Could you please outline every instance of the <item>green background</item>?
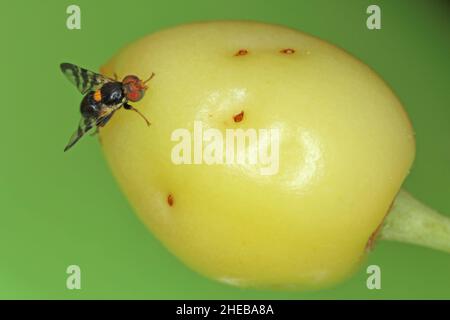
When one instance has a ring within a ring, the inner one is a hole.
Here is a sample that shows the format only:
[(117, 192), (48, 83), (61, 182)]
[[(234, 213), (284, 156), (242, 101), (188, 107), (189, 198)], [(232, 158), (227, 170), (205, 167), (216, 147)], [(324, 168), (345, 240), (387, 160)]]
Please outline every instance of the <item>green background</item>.
[[(374, 68), (392, 87), (403, 102), (413, 122), (417, 138), (417, 158), (404, 187), (418, 198), (442, 212), (450, 214), (450, 105), (450, 40), (450, 6), (448, 1), (300, 1), (260, 0), (184, 1), (12, 1), (2, 5), (0, 24), (2, 44), (0, 52), (2, 105), (1, 145), (0, 240), (0, 298), (193, 298), (282, 298), (286, 299), (335, 298), (371, 299), (450, 298), (450, 255), (428, 249), (396, 243), (380, 242), (356, 275), (336, 288), (313, 292), (276, 292), (238, 289), (211, 281), (185, 267), (161, 245), (136, 217), (111, 175), (96, 140), (87, 138), (69, 153), (61, 152), (79, 119), (78, 109), (81, 97), (60, 72), (58, 63), (67, 61), (95, 70), (124, 45), (149, 33), (171, 26), (192, 21), (220, 19), (249, 19), (286, 25), (320, 37), (342, 47)], [(382, 30), (371, 31), (366, 28), (366, 6), (376, 3), (382, 8)], [(71, 264), (80, 265), (82, 272), (82, 290), (66, 290), (66, 267)], [(382, 290), (366, 289), (366, 267), (370, 264), (380, 265), (382, 272)], [(66, 9), (71, 3), (81, 6), (82, 30), (66, 29)]]

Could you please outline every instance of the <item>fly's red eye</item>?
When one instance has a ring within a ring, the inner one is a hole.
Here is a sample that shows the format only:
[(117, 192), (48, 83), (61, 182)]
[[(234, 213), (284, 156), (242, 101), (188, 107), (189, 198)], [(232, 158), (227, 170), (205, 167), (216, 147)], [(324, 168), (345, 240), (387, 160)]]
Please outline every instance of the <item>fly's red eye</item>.
[(133, 75), (129, 75), (125, 77), (122, 82), (124, 83), (122, 84), (138, 83), (140, 81), (138, 77)]
[(131, 90), (127, 95), (128, 100), (133, 101), (131, 102), (136, 102), (142, 99), (144, 92), (140, 90)]
[(127, 75), (123, 80), (122, 82), (124, 91), (125, 91), (128, 100), (132, 102), (136, 102), (142, 99), (147, 88), (143, 82), (136, 76), (132, 75)]

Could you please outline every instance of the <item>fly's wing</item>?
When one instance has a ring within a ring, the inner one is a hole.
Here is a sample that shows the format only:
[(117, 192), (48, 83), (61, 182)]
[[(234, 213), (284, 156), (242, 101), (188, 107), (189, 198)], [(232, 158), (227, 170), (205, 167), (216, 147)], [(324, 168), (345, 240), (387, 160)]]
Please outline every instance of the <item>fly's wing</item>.
[(99, 127), (104, 127), (106, 124), (110, 119), (112, 117), (116, 110), (113, 110), (108, 114), (104, 116), (99, 118), (96, 122), (96, 126)]
[[(98, 131), (98, 127), (103, 127), (110, 119), (113, 115), (115, 111), (115, 110), (103, 117), (96, 119), (87, 120), (83, 118), (80, 121), (79, 125), (77, 129), (73, 134), (70, 139), (64, 150), (64, 152), (68, 150), (85, 134), (89, 131), (95, 126), (96, 126)], [(97, 131), (93, 133), (97, 133)]]
[(115, 81), (102, 75), (88, 70), (69, 63), (62, 63), (60, 66), (61, 70), (66, 76), (78, 89), (83, 95), (90, 91), (94, 91), (100, 88), (104, 83)]
[(96, 121), (94, 119), (92, 120), (86, 120), (82, 118), (76, 131), (74, 132), (65, 148), (64, 147), (64, 152), (65, 152), (71, 148), (81, 137), (96, 125)]

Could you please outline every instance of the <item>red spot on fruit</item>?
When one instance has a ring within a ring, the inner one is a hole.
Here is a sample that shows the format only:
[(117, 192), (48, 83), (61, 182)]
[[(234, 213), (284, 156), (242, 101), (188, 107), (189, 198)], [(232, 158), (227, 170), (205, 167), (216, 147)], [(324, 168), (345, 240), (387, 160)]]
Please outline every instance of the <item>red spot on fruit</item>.
[(235, 122), (241, 122), (243, 119), (244, 115), (244, 111), (241, 111), (241, 112), (233, 116), (234, 123)]
[(173, 206), (174, 202), (174, 199), (172, 194), (169, 194), (167, 198), (167, 202), (169, 206)]
[(295, 53), (295, 50), (291, 48), (288, 48), (281, 50), (280, 53), (287, 54), (291, 54)]
[(392, 202), (384, 217), (382, 221), (371, 235), (368, 240), (366, 244), (366, 248), (365, 248), (367, 252), (371, 250), (374, 246), (377, 238), (380, 232), (385, 220), (387, 216), (390, 212), (394, 204), (394, 202)]
[(381, 228), (381, 223), (377, 228), (371, 235), (368, 240), (366, 244), (366, 251), (370, 251), (374, 247), (376, 240), (376, 239)]
[(246, 55), (248, 54), (248, 50), (244, 49), (241, 49), (235, 53), (235, 56), (241, 56)]

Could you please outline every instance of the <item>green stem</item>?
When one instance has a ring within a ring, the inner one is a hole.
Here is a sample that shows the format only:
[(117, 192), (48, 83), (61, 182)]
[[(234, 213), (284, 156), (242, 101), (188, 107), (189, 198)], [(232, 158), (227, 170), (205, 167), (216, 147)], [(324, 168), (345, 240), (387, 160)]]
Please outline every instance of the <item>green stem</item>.
[(411, 196), (408, 192), (401, 190), (397, 196), (386, 218), (378, 239), (390, 240), (419, 245), (443, 251), (450, 253), (450, 218), (439, 213), (425, 205)]

